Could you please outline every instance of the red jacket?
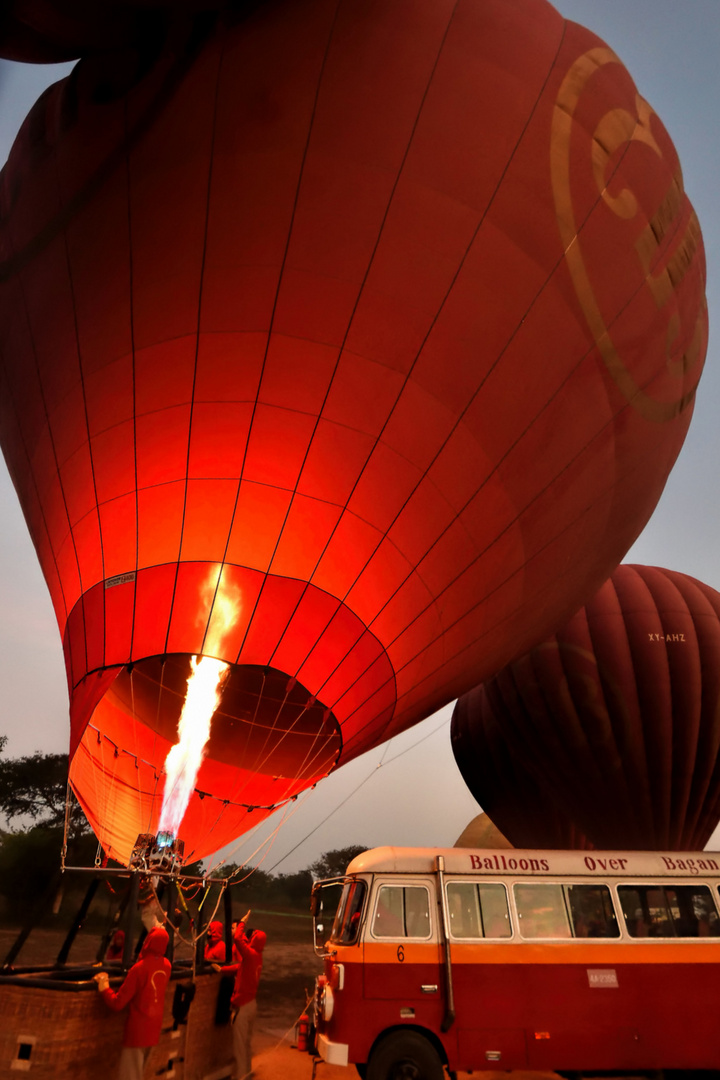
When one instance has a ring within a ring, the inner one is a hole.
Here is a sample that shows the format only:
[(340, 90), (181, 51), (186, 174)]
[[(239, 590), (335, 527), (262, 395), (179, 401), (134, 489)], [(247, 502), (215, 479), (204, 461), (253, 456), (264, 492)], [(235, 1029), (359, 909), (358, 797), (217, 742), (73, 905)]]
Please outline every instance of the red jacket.
[(235, 982), (231, 1002), (232, 1008), (237, 1009), (255, 999), (262, 969), (262, 955), (266, 942), (266, 934), (259, 930), (254, 931), (249, 943), (245, 936), (244, 927), (241, 923), (234, 937), (234, 948), (239, 952), (241, 959), (239, 965), (233, 965), (223, 969), (224, 972), (235, 972)]
[(102, 992), (102, 997), (111, 1009), (119, 1011), (129, 1005), (129, 1010), (124, 1029), (123, 1043), (124, 1047), (147, 1047), (156, 1045), (159, 1040), (163, 1017), (165, 996), (171, 970), (171, 964), (164, 956), (169, 940), (167, 931), (161, 927), (155, 927), (148, 934), (143, 944), (138, 962), (134, 964), (117, 992), (109, 988)]
[(223, 926), (221, 922), (217, 921), (212, 921), (209, 925), (207, 935), (207, 941), (204, 952), (204, 959), (209, 962), (224, 963), (226, 958), (226, 948), (223, 940)]

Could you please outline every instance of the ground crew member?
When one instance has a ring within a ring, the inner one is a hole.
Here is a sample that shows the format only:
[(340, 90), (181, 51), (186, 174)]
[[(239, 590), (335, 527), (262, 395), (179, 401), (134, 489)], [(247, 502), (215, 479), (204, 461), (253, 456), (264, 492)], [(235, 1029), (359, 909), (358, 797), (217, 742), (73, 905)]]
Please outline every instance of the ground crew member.
[(204, 951), (204, 958), (206, 962), (224, 963), (226, 958), (226, 953), (223, 924), (219, 921), (213, 921), (208, 925), (207, 940)]
[(262, 968), (262, 956), (266, 941), (266, 934), (259, 930), (252, 931), (250, 937), (246, 937), (244, 922), (240, 922), (235, 934), (233, 952), (236, 948), (240, 958), (240, 965), (231, 965), (222, 969), (223, 973), (235, 972), (235, 982), (231, 1002), (233, 1013), (233, 1047), (236, 1064), (236, 1080), (242, 1080), (252, 1075), (252, 1065), (251, 1042), (257, 1007), (256, 996)]
[(155, 927), (147, 934), (140, 953), (140, 958), (130, 969), (123, 983), (116, 992), (110, 988), (107, 972), (102, 972), (93, 977), (105, 1002), (112, 1010), (119, 1011), (129, 1006), (123, 1037), (123, 1047), (119, 1065), (118, 1080), (143, 1080), (144, 1068), (151, 1049), (159, 1040), (163, 1018), (165, 997), (172, 965), (164, 956), (170, 940), (167, 931), (161, 927)]

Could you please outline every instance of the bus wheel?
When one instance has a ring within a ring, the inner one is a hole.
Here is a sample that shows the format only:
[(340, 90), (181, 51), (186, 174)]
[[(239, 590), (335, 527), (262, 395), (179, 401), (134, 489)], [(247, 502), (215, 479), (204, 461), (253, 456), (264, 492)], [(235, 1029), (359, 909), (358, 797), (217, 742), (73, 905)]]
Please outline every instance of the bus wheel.
[(400, 1031), (385, 1037), (378, 1045), (371, 1055), (367, 1068), (367, 1080), (443, 1080), (443, 1068), (441, 1060), (433, 1046), (421, 1035), (413, 1031)]

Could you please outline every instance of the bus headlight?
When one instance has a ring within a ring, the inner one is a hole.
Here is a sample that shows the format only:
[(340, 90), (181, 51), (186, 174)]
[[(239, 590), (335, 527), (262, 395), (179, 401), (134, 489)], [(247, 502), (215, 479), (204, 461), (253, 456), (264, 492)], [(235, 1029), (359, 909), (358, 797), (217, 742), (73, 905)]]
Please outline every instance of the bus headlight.
[(332, 1018), (334, 1007), (334, 995), (330, 986), (326, 983), (321, 992), (319, 1005), (321, 1018), (327, 1022)]

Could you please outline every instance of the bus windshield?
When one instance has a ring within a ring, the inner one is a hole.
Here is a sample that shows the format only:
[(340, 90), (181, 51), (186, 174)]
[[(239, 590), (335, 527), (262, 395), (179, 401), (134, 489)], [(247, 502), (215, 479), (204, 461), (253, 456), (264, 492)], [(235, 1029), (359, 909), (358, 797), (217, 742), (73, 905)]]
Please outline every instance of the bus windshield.
[(357, 940), (366, 889), (365, 881), (353, 880), (345, 883), (333, 926), (331, 936), (332, 941), (339, 944), (353, 944)]

